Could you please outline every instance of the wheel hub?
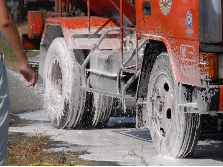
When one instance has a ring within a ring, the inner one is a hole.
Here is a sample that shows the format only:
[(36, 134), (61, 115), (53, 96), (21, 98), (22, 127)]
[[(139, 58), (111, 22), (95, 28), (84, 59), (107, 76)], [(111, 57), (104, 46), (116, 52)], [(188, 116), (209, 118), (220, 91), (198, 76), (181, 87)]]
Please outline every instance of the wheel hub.
[(173, 92), (169, 79), (164, 75), (160, 75), (162, 76), (158, 77), (155, 83), (154, 88), (152, 93), (152, 97), (150, 98), (152, 103), (152, 119), (154, 124), (157, 131), (161, 136), (165, 137), (171, 125), (172, 119), (172, 113), (174, 104), (173, 97)]
[(53, 100), (51, 102), (55, 104), (53, 105), (58, 105), (62, 97), (62, 75), (60, 65), (58, 60), (57, 59), (53, 59), (55, 60), (51, 62), (51, 74), (48, 75), (51, 76), (49, 80), (51, 82), (49, 83), (50, 89), (50, 95), (53, 97), (49, 99)]

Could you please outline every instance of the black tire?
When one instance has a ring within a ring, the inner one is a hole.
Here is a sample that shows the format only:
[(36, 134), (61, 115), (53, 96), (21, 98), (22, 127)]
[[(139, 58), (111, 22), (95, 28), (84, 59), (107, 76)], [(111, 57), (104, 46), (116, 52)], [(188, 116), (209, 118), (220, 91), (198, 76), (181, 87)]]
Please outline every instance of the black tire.
[(57, 128), (71, 128), (78, 127), (81, 122), (82, 117), (83, 113), (83, 108), (85, 104), (85, 92), (80, 90), (80, 82), (81, 84), (80, 75), (80, 64), (75, 57), (81, 57), (83, 53), (81, 50), (77, 50), (73, 51), (72, 50), (68, 50), (64, 38), (60, 37), (55, 39), (51, 44), (47, 52), (44, 68), (44, 74), (45, 96), (45, 107), (50, 120), (53, 126)]
[(95, 110), (95, 113), (98, 113), (98, 119), (94, 119), (96, 120), (95, 123), (95, 127), (99, 128), (103, 128), (106, 127), (107, 124), (110, 118), (111, 113), (113, 105), (113, 99), (114, 98), (103, 95), (96, 95), (99, 96), (97, 101), (93, 103), (95, 104), (94, 105), (93, 109)]
[(164, 156), (175, 157), (185, 157), (191, 154), (195, 148), (197, 144), (199, 137), (200, 132), (201, 118), (199, 114), (185, 113), (178, 111), (178, 91), (175, 86), (175, 84), (172, 72), (170, 65), (168, 54), (163, 53), (158, 56), (152, 69), (150, 77), (148, 86), (147, 103), (148, 119), (150, 131), (151, 136), (156, 149), (160, 154)]
[[(108, 122), (110, 118), (112, 108), (113, 104), (113, 99), (114, 98), (103, 95), (97, 94), (93, 94), (88, 100), (89, 102), (91, 99), (92, 103), (92, 107), (87, 107), (92, 109), (90, 110), (85, 110), (84, 114), (83, 121), (84, 128), (92, 128), (96, 127), (97, 128), (101, 128), (105, 127)], [(89, 95), (88, 97), (90, 97)]]

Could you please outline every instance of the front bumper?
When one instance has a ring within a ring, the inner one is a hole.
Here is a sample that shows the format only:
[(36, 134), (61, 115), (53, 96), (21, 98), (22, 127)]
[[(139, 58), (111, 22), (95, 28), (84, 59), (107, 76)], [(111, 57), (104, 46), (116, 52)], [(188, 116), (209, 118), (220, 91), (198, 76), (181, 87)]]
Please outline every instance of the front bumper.
[(180, 100), (178, 106), (179, 111), (185, 112), (188, 113), (209, 114), (212, 113), (223, 113), (223, 85), (208, 85), (204, 87), (193, 86), (183, 85), (183, 88), (185, 89), (180, 89), (180, 93), (182, 98), (180, 98), (185, 100)]

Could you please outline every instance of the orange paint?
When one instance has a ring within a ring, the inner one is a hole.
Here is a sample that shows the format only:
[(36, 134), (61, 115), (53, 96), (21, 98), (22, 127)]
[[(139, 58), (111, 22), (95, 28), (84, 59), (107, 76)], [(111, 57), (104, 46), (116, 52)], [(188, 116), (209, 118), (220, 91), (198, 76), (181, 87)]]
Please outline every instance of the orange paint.
[(34, 38), (32, 39), (28, 38), (28, 35), (27, 34), (23, 34), (22, 37), (22, 41), (23, 49), (26, 50), (38, 50), (40, 47), (40, 40), (42, 39), (38, 38)]
[[(77, 29), (88, 28), (88, 17), (86, 16), (87, 17), (83, 16), (85, 17), (63, 17), (53, 18), (49, 18), (46, 20), (46, 24), (58, 24), (62, 26), (63, 27), (70, 29)], [(117, 23), (115, 19), (108, 18), (104, 18), (92, 16), (91, 18), (90, 25), (92, 27), (99, 27), (104, 28), (113, 27), (117, 27)]]
[(43, 32), (44, 22), (44, 16), (42, 11), (29, 11), (28, 14), (28, 37), (31, 38), (41, 38)]
[[(81, 0), (86, 2), (86, 9), (80, 9), (86, 12), (86, 16), (88, 11), (89, 13), (88, 3), (91, 9), (97, 16), (62, 17), (57, 17), (56, 13), (53, 18), (51, 17), (47, 18), (45, 23), (41, 12), (30, 12), (28, 17), (29, 23), (28, 22), (29, 29), (28, 36), (29, 38), (40, 37), (43, 31), (43, 24), (60, 24), (64, 32), (67, 28), (69, 31), (74, 30), (88, 29), (89, 31), (82, 35), (89, 35), (91, 29), (95, 30), (96, 26), (98, 30), (115, 27), (122, 25), (119, 21), (120, 19), (121, 23), (123, 18), (124, 23), (127, 19), (138, 35), (139, 38), (145, 38), (162, 41), (165, 45), (170, 58), (171, 66), (173, 70), (174, 77), (176, 82), (181, 82), (193, 85), (201, 85), (201, 76), (199, 66), (199, 51), (200, 43), (198, 39), (199, 22), (198, 17), (198, 5), (199, 1), (191, 0), (175, 0), (169, 1), (168, 7), (165, 6), (166, 4), (162, 6), (161, 2), (166, 2), (168, 1), (148, 0)], [(75, 4), (66, 4), (67, 0), (58, 0), (59, 5), (65, 4), (69, 8), (74, 6)], [(143, 12), (145, 8), (150, 11), (148, 15)], [(120, 41), (122, 44), (122, 33), (120, 33)], [(123, 17), (118, 16), (123, 13)], [(69, 39), (68, 35), (65, 39)], [(60, 16), (65, 16), (64, 13)], [(84, 30), (79, 32), (85, 32)], [(115, 16), (115, 18), (110, 18)], [(147, 6), (143, 5), (147, 4)]]
[(219, 111), (222, 111), (223, 113), (223, 85), (220, 85), (219, 88), (219, 95), (220, 93), (219, 98)]
[[(162, 36), (175, 38), (182, 39), (194, 40), (198, 40), (198, 1), (190, 0), (180, 1), (176, 0), (172, 0), (172, 5), (168, 6), (170, 7), (169, 13), (166, 14), (166, 15), (162, 13), (162, 9), (159, 3), (159, 1), (155, 0), (138, 0), (137, 2), (136, 15), (136, 22), (137, 30), (141, 32), (142, 33), (150, 34), (154, 34)], [(142, 4), (146, 1), (147, 1), (151, 3), (151, 15), (148, 16), (143, 14), (142, 9)], [(187, 19), (191, 21), (192, 23), (190, 28), (187, 26), (186, 21)], [(191, 13), (192, 17), (192, 18), (186, 17), (187, 13)]]
[[(109, 17), (116, 14), (119, 14), (120, 10), (120, 0), (90, 0), (91, 8), (92, 10), (100, 16), (103, 17)], [(135, 6), (136, 0), (132, 0), (132, 3), (131, 0), (123, 0), (123, 14), (128, 20), (134, 24), (135, 24), (135, 18), (136, 20), (135, 13)], [(83, 0), (86, 2), (89, 0)]]

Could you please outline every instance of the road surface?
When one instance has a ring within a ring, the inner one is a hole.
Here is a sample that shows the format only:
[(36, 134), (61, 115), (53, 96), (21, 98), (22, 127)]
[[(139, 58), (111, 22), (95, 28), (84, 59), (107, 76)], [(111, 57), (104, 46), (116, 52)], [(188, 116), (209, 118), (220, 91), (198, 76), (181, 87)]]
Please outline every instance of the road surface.
[(57, 147), (50, 150), (67, 151), (86, 151), (90, 154), (81, 155), (81, 158), (100, 161), (114, 161), (121, 165), (125, 165), (129, 166), (134, 165), (154, 165), (177, 166), (181, 165), (196, 166), (213, 166), (218, 165), (223, 166), (223, 143), (221, 138), (216, 138), (219, 140), (212, 140), (211, 137), (200, 139), (196, 149), (192, 157), (185, 159), (178, 159), (163, 157), (158, 154), (153, 145), (149, 131), (150, 130), (132, 128), (135, 122), (135, 117), (129, 117), (124, 118), (120, 117), (113, 117), (109, 120), (108, 127), (104, 129), (80, 130), (72, 130), (56, 129), (51, 126), (44, 109), (42, 101), (43, 97), (42, 92), (42, 86), (38, 85), (34, 88), (25, 88), (25, 82), (20, 75), (12, 71), (8, 70), (8, 74), (10, 90), (10, 95), (12, 106), (12, 112), (16, 114), (21, 118), (31, 120), (30, 125), (23, 127), (10, 127), (10, 131), (15, 132), (23, 132), (28, 134), (26, 135), (35, 135), (39, 133), (51, 136), (52, 140), (64, 142)]

